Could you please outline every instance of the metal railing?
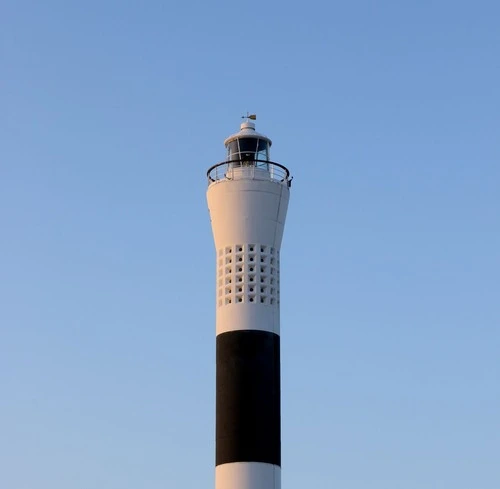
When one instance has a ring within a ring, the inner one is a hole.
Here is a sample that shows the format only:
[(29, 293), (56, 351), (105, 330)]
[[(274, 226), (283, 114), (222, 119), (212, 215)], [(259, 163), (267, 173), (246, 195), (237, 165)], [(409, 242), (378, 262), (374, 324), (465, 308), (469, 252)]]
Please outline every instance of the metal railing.
[[(291, 179), (289, 170), (281, 164), (265, 160), (252, 160), (248, 161), (234, 160), (229, 160), (217, 164), (209, 168), (207, 172), (208, 183), (209, 185), (216, 182), (224, 180), (229, 180), (243, 178), (267, 179), (290, 186)], [(241, 170), (247, 170), (243, 175)]]

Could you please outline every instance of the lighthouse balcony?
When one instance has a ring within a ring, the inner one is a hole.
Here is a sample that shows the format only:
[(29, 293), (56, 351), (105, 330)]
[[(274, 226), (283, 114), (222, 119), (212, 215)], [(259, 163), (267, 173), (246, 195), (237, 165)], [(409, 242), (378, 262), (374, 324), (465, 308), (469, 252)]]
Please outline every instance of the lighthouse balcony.
[(292, 183), (289, 171), (286, 167), (280, 164), (266, 160), (254, 160), (250, 161), (240, 160), (229, 160), (217, 164), (213, 166), (207, 171), (208, 185), (223, 181), (247, 179), (272, 181), (278, 183), (288, 186)]

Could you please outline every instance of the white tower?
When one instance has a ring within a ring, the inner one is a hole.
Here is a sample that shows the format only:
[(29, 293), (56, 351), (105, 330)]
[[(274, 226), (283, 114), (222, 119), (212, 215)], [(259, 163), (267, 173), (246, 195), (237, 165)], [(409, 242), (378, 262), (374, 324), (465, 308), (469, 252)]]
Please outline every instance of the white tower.
[(290, 179), (288, 169), (269, 160), (270, 139), (256, 132), (254, 123), (248, 120), (241, 124), (241, 131), (226, 139), (227, 160), (208, 169), (208, 187), (207, 196), (216, 251), (216, 483), (216, 489), (280, 489), (281, 482), (280, 391), (280, 261), (280, 250), (289, 198)]

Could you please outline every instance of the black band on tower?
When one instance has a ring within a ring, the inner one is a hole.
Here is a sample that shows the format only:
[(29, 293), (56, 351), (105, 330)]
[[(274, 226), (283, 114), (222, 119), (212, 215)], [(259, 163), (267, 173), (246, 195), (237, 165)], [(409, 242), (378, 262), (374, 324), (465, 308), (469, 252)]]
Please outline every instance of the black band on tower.
[(280, 339), (278, 335), (270, 332), (251, 330), (239, 330), (223, 333), (217, 336), (216, 344), (216, 465), (234, 462), (262, 462), (281, 466), (280, 436)]

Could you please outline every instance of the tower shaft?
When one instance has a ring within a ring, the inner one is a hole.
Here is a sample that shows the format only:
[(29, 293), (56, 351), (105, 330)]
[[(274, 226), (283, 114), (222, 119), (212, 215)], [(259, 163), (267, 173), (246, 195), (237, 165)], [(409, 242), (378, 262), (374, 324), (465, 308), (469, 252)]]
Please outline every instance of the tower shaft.
[[(248, 159), (219, 164), (209, 170), (209, 186), (207, 196), (216, 251), (216, 489), (279, 489), (281, 477), (280, 396), (280, 250), (289, 197), (288, 171), (279, 165), (269, 162), (259, 166), (257, 161)], [(221, 170), (214, 174), (215, 167)]]

